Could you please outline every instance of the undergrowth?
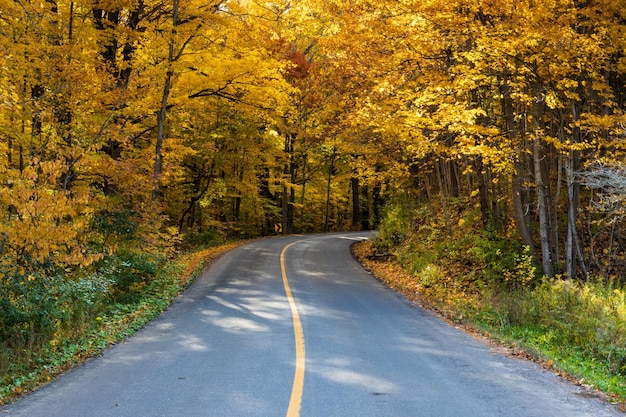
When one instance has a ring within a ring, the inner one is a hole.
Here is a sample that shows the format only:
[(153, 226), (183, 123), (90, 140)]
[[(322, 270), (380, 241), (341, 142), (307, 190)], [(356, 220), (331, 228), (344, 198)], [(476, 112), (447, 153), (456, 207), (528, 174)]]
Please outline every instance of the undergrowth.
[(13, 291), (11, 298), (5, 295), (0, 303), (0, 362), (0, 404), (4, 404), (50, 381), (56, 376), (129, 336), (163, 311), (171, 302), (215, 257), (240, 243), (233, 243), (184, 254), (172, 259), (137, 252), (123, 251), (107, 256), (87, 275), (69, 278), (61, 275), (30, 277), (13, 276), (14, 282), (0, 281), (5, 286)]
[(449, 233), (428, 208), (408, 210), (397, 204), (392, 205), (382, 223), (367, 260), (371, 267), (378, 262), (378, 274), (387, 284), (457, 322), (465, 324), (526, 352), (547, 366), (558, 370), (578, 383), (598, 388), (607, 393), (615, 402), (626, 402), (626, 288), (601, 279), (577, 281), (557, 277), (550, 279), (540, 276), (528, 249), (520, 245), (516, 237), (485, 230), (475, 209), (465, 209), (460, 201), (451, 211), (458, 214)]

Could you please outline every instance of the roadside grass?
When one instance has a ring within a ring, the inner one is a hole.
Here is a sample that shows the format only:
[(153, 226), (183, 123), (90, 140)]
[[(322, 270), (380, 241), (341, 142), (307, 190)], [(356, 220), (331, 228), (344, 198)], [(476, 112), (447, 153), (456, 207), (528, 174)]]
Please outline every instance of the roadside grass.
[[(610, 402), (621, 405), (623, 412), (626, 407), (626, 375), (624, 367), (624, 344), (616, 341), (624, 332), (614, 332), (616, 325), (614, 318), (602, 316), (603, 327), (583, 327), (578, 318), (589, 317), (589, 311), (580, 310), (579, 314), (568, 318), (563, 316), (552, 316), (550, 311), (541, 312), (532, 320), (521, 317), (514, 321), (524, 304), (540, 303), (547, 291), (553, 293), (558, 284), (547, 281), (537, 290), (522, 294), (486, 293), (484, 287), (472, 288), (451, 284), (452, 280), (442, 278), (446, 273), (443, 268), (432, 267), (422, 276), (410, 272), (394, 259), (378, 255), (372, 241), (355, 244), (354, 254), (372, 274), (388, 286), (428, 309), (433, 310), (454, 324), (464, 327), (469, 332), (488, 337), (490, 342), (504, 348), (506, 353), (532, 360), (579, 385), (602, 391)], [(574, 286), (572, 290), (586, 296), (590, 290), (585, 284)], [(437, 284), (432, 282), (433, 269), (442, 274)], [(553, 298), (566, 304), (568, 296), (561, 294), (562, 298)], [(514, 297), (516, 301), (507, 302), (506, 297)], [(595, 313), (602, 309), (594, 309)]]
[[(167, 308), (175, 297), (179, 295), (209, 264), (221, 254), (244, 243), (236, 242), (180, 255), (173, 259), (146, 257), (140, 254), (125, 257), (121, 263), (118, 259), (110, 259), (106, 266), (123, 281), (113, 290), (111, 284), (105, 292), (100, 287), (80, 289), (86, 293), (74, 294), (79, 299), (63, 305), (64, 312), (53, 323), (54, 332), (46, 339), (26, 341), (12, 345), (0, 342), (0, 405), (8, 403), (52, 380), (57, 376), (82, 363), (87, 359), (101, 354), (106, 348), (127, 338)], [(80, 281), (84, 284), (93, 280), (86, 278)]]
[(609, 400), (626, 408), (626, 289), (602, 280), (574, 281), (559, 277), (549, 279), (539, 276), (527, 251), (512, 240), (498, 238), (472, 225), (474, 214), (466, 211), (450, 237), (441, 226), (437, 228), (428, 212), (413, 211), (410, 218), (396, 209), (391, 222), (384, 221), (375, 240), (357, 244), (354, 248), (355, 255), (373, 275), (393, 289), (469, 331), (486, 337), (509, 353), (535, 360), (546, 368), (580, 385), (602, 391)]

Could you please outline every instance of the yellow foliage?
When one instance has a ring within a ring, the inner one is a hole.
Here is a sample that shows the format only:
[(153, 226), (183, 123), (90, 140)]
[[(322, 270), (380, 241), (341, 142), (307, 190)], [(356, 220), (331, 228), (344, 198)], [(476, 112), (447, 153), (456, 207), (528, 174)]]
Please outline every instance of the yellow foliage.
[(88, 196), (74, 195), (67, 191), (59, 190), (57, 185), (66, 167), (55, 160), (54, 162), (38, 162), (25, 168), (21, 175), (9, 180), (9, 186), (0, 188), (0, 207), (9, 214), (0, 224), (0, 230), (4, 255), (2, 262), (14, 262), (24, 267), (32, 262), (41, 264), (49, 260), (60, 266), (67, 265), (88, 265), (100, 256), (87, 254), (81, 244), (89, 222), (83, 213)]

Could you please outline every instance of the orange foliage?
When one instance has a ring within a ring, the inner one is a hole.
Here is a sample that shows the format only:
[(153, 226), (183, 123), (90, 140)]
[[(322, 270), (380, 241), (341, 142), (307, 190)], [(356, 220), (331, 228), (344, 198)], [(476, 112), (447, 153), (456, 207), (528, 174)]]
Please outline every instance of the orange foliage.
[(287, 55), (287, 59), (293, 64), (287, 68), (287, 79), (290, 80), (301, 79), (305, 78), (309, 75), (309, 71), (311, 66), (310, 62), (304, 53), (296, 50), (291, 50)]

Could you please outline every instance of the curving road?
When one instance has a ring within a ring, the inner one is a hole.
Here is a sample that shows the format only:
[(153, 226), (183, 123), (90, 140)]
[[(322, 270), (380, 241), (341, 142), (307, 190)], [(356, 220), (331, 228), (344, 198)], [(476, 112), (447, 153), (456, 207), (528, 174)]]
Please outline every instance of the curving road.
[(342, 417), (429, 416), (436, 417), (481, 416), (596, 417), (621, 415), (610, 405), (586, 396), (583, 390), (560, 379), (532, 363), (502, 356), (389, 290), (366, 273), (351, 257), (349, 247), (354, 241), (369, 237), (364, 232), (265, 239), (249, 244), (220, 257), (164, 314), (126, 341), (11, 406), (2, 408), (2, 415), (30, 417), (158, 417), (229, 416)]

